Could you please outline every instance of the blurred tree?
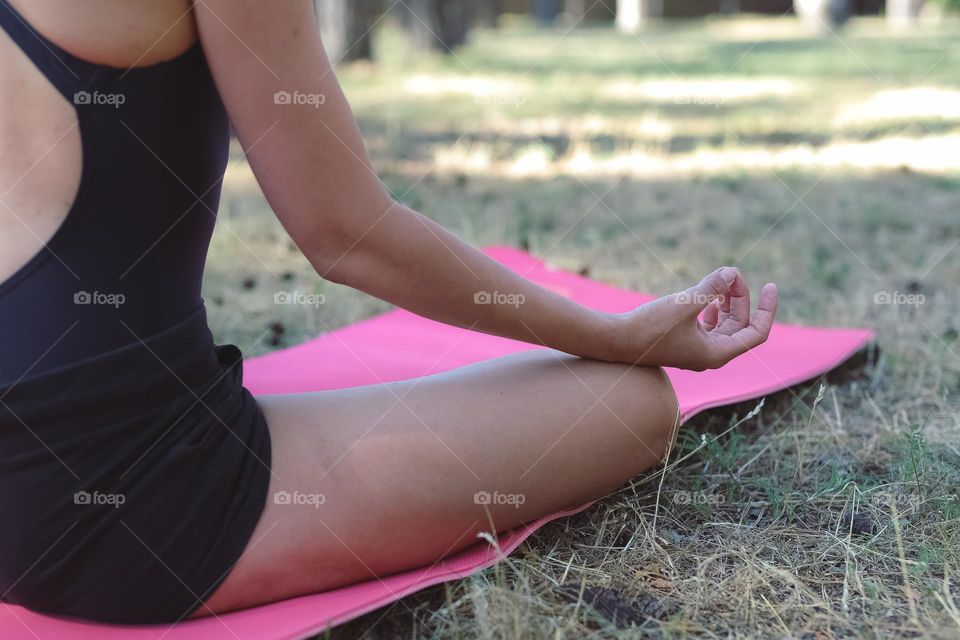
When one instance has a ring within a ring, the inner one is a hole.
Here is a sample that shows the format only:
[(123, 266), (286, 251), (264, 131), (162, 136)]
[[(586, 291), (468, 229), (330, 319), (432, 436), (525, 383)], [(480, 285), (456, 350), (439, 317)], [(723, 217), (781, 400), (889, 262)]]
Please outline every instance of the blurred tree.
[(901, 28), (911, 25), (916, 22), (919, 17), (924, 4), (924, 0), (887, 0), (886, 9), (887, 23), (896, 28)]
[(796, 14), (818, 32), (825, 35), (830, 33), (836, 28), (840, 27), (848, 20), (850, 13), (848, 0), (794, 0), (794, 7)]
[(406, 0), (397, 7), (402, 17), (401, 22), (409, 33), (414, 46), (424, 48), (432, 48), (445, 53), (449, 52), (454, 48), (465, 43), (468, 34), (476, 19), (477, 13), (476, 0)]
[(499, 17), (502, 12), (502, 0), (480, 0), (477, 4), (477, 12), (476, 21), (478, 25), (486, 27), (497, 27)]
[(583, 20), (587, 12), (587, 8), (585, 0), (564, 0), (564, 13), (568, 21), (574, 24)]
[(637, 32), (648, 18), (662, 16), (663, 10), (663, 0), (618, 0), (616, 7), (616, 25), (622, 32), (633, 33)]
[(345, 60), (372, 59), (371, 31), (383, 9), (382, 0), (314, 0), (315, 11), (325, 48), (332, 62), (336, 63)]
[(575, 24), (581, 22), (598, 3), (597, 2), (589, 3), (585, 0), (533, 0), (533, 13), (537, 21), (544, 26), (552, 26), (559, 17), (569, 24)]
[(533, 0), (533, 10), (535, 18), (541, 25), (548, 26), (552, 26), (556, 18), (560, 12), (560, 0)]

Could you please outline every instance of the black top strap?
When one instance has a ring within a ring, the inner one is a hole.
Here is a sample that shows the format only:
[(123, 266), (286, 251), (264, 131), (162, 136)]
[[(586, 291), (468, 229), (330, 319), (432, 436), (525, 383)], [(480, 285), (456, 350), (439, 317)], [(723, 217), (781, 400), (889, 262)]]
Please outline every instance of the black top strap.
[(66, 51), (31, 26), (7, 0), (0, 0), (0, 25), (3, 29), (31, 61), (34, 65), (58, 90), (68, 100), (73, 101), (76, 92), (88, 90), (95, 85), (103, 70), (97, 65), (81, 59)]

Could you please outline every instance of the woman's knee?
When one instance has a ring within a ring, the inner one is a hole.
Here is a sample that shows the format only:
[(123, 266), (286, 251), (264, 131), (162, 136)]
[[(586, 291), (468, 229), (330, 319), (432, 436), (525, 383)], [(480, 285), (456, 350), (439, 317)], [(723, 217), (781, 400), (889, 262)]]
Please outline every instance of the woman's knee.
[(618, 385), (619, 402), (625, 409), (626, 424), (637, 438), (637, 442), (648, 452), (653, 454), (657, 460), (664, 460), (676, 440), (679, 423), (679, 404), (674, 388), (665, 371), (659, 367), (633, 366), (623, 377), (622, 384)]
[(661, 412), (659, 416), (665, 428), (667, 439), (662, 458), (666, 457), (675, 444), (678, 436), (680, 421), (680, 412), (679, 401), (672, 383), (665, 371), (659, 367), (654, 367), (657, 378), (657, 397), (661, 404), (657, 410)]

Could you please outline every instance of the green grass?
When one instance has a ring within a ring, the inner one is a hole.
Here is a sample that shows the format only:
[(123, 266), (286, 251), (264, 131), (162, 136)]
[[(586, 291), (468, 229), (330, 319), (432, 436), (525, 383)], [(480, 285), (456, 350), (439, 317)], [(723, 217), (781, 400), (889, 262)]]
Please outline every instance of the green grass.
[[(661, 294), (685, 287), (721, 263), (737, 263), (753, 284), (772, 279), (780, 285), (782, 321), (875, 327), (878, 345), (862, 360), (818, 381), (773, 395), (754, 416), (755, 402), (700, 415), (687, 426), (661, 486), (659, 472), (643, 476), (581, 515), (547, 526), (506, 562), (474, 577), (433, 588), (332, 632), (330, 638), (420, 638), (955, 637), (960, 631), (958, 572), (960, 568), (960, 444), (960, 345), (958, 339), (960, 140), (960, 25), (952, 23), (891, 35), (878, 20), (856, 20), (839, 37), (810, 38), (790, 18), (673, 22), (631, 38), (597, 26), (563, 33), (522, 28), (477, 33), (471, 45), (448, 57), (408, 53), (391, 28), (379, 36), (380, 64), (346, 66), (339, 71), (380, 173), (394, 194), (474, 243), (521, 246), (559, 266), (614, 284)], [(241, 163), (228, 173), (218, 231), (210, 255), (204, 290), (216, 336), (255, 355), (370, 316), (389, 307), (351, 290), (318, 280), (273, 217)], [(326, 302), (318, 307), (273, 304), (274, 292), (324, 293)], [(918, 305), (874, 303), (883, 292), (924, 297)]]

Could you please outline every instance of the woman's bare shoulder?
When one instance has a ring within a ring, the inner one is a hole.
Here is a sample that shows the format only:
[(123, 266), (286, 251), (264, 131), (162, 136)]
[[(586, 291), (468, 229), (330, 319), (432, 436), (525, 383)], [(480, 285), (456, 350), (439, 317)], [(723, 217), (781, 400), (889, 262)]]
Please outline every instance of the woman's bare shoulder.
[(120, 67), (147, 66), (177, 57), (195, 42), (197, 35), (191, 0), (7, 0), (32, 27), (73, 55), (95, 63)]

